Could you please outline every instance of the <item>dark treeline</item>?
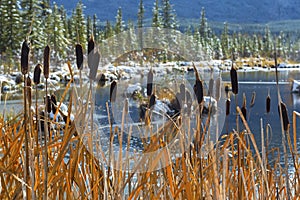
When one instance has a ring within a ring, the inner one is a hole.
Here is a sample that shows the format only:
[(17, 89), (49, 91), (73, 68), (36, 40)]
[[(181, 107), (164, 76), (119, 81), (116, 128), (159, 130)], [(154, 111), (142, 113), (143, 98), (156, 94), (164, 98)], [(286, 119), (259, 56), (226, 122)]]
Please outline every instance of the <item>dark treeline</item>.
[(83, 2), (80, 0), (72, 11), (72, 14), (68, 15), (64, 7), (55, 3), (51, 4), (49, 0), (1, 0), (0, 3), (0, 65), (5, 65), (5, 72), (9, 72), (19, 66), (17, 58), (20, 54), (19, 50), (22, 43), (26, 38), (29, 42), (31, 50), (31, 57), (33, 62), (41, 62), (42, 49), (47, 45), (51, 46), (52, 53), (51, 57), (57, 64), (66, 60), (74, 57), (74, 48), (77, 43), (82, 44), (85, 51), (87, 41), (90, 35), (93, 35), (96, 42), (100, 44), (108, 38), (127, 30), (131, 35), (127, 36), (132, 39), (138, 37), (134, 31), (128, 31), (147, 26), (159, 27), (178, 30), (191, 37), (193, 43), (201, 46), (210, 59), (226, 59), (231, 58), (233, 53), (238, 57), (273, 57), (274, 43), (276, 45), (278, 56), (287, 59), (297, 61), (299, 60), (300, 39), (300, 34), (297, 32), (283, 30), (275, 33), (271, 33), (270, 27), (266, 26), (263, 31), (255, 32), (239, 32), (230, 30), (228, 23), (224, 23), (222, 31), (212, 29), (205, 15), (205, 9), (199, 10), (199, 23), (180, 25), (176, 18), (176, 13), (169, 0), (154, 0), (153, 13), (152, 19), (145, 19), (143, 1), (141, 0), (137, 8), (137, 22), (130, 21), (124, 22), (122, 16), (122, 8), (118, 9), (115, 21), (100, 21), (96, 15), (85, 15)]

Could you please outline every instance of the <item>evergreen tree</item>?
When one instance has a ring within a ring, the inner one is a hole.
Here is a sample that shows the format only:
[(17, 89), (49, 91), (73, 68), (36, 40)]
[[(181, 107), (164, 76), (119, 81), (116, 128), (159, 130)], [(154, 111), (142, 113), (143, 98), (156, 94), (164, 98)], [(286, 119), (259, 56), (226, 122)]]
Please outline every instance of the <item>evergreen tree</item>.
[(113, 36), (114, 32), (113, 28), (112, 28), (111, 24), (107, 19), (106, 24), (104, 32), (104, 39), (106, 39)]
[(86, 30), (87, 36), (87, 38), (91, 38), (89, 37), (91, 36), (93, 32), (92, 28), (93, 24), (92, 26), (92, 20), (90, 16), (87, 16), (86, 23), (87, 32)]
[(122, 18), (122, 10), (119, 6), (117, 13), (116, 20), (115, 30), (115, 34), (117, 34), (121, 33), (124, 29), (124, 22)]
[[(73, 44), (75, 45), (77, 43), (84, 44), (87, 42), (87, 38), (86, 29), (87, 31), (86, 25), (86, 21), (83, 12), (83, 6), (84, 8), (82, 1), (80, 0), (77, 4), (77, 5), (74, 12), (73, 12), (69, 26), (69, 32), (71, 29), (72, 33), (70, 35), (72, 43)], [(87, 48), (85, 46), (87, 45), (83, 45), (83, 49)]]
[(65, 36), (64, 31), (64, 25), (62, 20), (62, 16), (61, 16), (57, 6), (54, 2), (53, 9), (53, 11), (51, 17), (51, 29), (52, 33), (50, 36), (50, 45), (54, 47), (53, 48), (54, 58), (56, 59), (56, 63), (58, 63), (59, 62), (61, 58), (65, 58), (67, 54), (68, 50), (68, 46), (69, 42)]
[(225, 58), (229, 58), (231, 55), (229, 43), (229, 38), (228, 25), (225, 21), (223, 31), (221, 37), (221, 39), (222, 51)]
[(201, 16), (200, 27), (199, 29), (200, 35), (202, 39), (202, 44), (206, 43), (208, 39), (208, 29), (207, 20), (205, 14), (205, 10), (203, 7), (201, 11)]
[(160, 10), (159, 6), (159, 2), (160, 1), (156, 0), (153, 8), (153, 12), (152, 23), (152, 27), (160, 27), (162, 23), (161, 21)]
[(95, 13), (93, 16), (93, 23), (92, 21), (93, 25), (92, 30), (94, 37), (95, 41), (98, 42), (99, 42), (99, 37), (98, 22), (99, 24), (97, 17), (97, 16)]
[(179, 26), (177, 24), (175, 11), (173, 10), (172, 5), (171, 5), (169, 0), (162, 0), (162, 24), (163, 28), (171, 29), (175, 29)]
[(8, 69), (5, 69), (5, 73), (10, 71), (12, 66), (16, 66), (15, 60), (19, 60), (15, 58), (19, 53), (21, 42), (25, 38), (20, 31), (22, 29), (21, 24), (20, 12), (17, 8), (17, 1), (15, 0), (1, 0), (1, 16), (2, 20), (1, 28), (2, 30), (0, 44), (0, 48), (2, 56), (2, 59), (4, 59), (4, 62), (8, 63)]

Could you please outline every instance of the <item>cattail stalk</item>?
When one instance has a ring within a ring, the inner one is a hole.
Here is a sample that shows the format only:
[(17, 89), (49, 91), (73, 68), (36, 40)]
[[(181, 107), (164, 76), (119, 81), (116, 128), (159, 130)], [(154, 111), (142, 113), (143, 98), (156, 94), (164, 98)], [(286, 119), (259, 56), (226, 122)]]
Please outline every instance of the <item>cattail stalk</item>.
[[(39, 132), (41, 124), (40, 123), (38, 107), (38, 84), (40, 84), (40, 77), (42, 72), (41, 65), (42, 64), (37, 64), (35, 68), (34, 69), (33, 81), (35, 85), (35, 106), (36, 124), (36, 132), (35, 139), (36, 147), (38, 150), (39, 146)], [(39, 167), (36, 168), (38, 175), (40, 172)], [(37, 157), (37, 161), (39, 164), (39, 154)], [(39, 194), (36, 195), (40, 196)]]
[(46, 97), (44, 115), (44, 154), (44, 177), (44, 194), (43, 199), (47, 199), (48, 193), (48, 150), (47, 137), (48, 139), (48, 102), (47, 97), (48, 99), (48, 81), (50, 70), (50, 47), (47, 45), (44, 50), (44, 71), (43, 71), (45, 79), (46, 79), (46, 84), (45, 95)]
[(279, 82), (278, 76), (278, 72), (277, 55), (276, 42), (274, 45), (275, 50), (274, 48), (275, 67), (276, 71), (275, 70), (276, 76), (276, 84), (277, 88), (278, 104), (279, 112), (281, 124), (282, 136), (282, 142), (284, 154), (284, 160), (285, 168), (284, 166), (285, 176), (285, 181), (287, 193), (287, 199), (290, 200), (290, 189), (289, 184), (288, 167), (288, 158), (286, 144), (285, 130), (287, 130), (286, 124), (288, 119), (285, 117), (286, 118), (282, 118), (287, 114), (282, 113), (287, 111), (283, 111), (283, 110), (285, 106), (282, 105), (284, 105), (281, 98), (279, 86), (278, 82)]
[[(26, 74), (28, 73), (29, 63), (29, 55), (30, 49), (27, 43), (27, 41), (24, 41), (22, 45), (21, 52), (21, 71), (23, 75), (24, 83), (24, 123), (25, 143), (25, 166), (24, 175), (25, 183), (28, 184), (29, 172), (29, 145), (28, 147), (29, 139), (27, 129), (27, 118), (28, 120), (27, 111), (27, 81)], [(30, 193), (29, 189), (26, 189), (26, 195), (28, 198)]]
[[(235, 98), (236, 108), (238, 105), (238, 101), (237, 97), (238, 91), (238, 81), (237, 72), (233, 65), (233, 59), (232, 62), (232, 66), (230, 71), (231, 83), (232, 89), (232, 93), (235, 94)], [(238, 114), (236, 114), (236, 122), (237, 132), (239, 132), (239, 127)]]

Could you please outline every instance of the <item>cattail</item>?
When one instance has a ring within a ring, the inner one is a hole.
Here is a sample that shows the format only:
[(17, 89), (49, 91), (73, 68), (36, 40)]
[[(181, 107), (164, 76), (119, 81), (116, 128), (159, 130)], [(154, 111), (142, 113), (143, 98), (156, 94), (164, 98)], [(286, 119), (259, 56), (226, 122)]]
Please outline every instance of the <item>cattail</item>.
[(56, 111), (57, 99), (55, 94), (52, 94), (51, 97), (51, 108), (53, 113), (57, 112)]
[(200, 104), (203, 100), (203, 88), (202, 81), (198, 79), (196, 79), (194, 87), (194, 91), (197, 99), (198, 104)]
[(84, 69), (83, 68), (83, 49), (81, 44), (76, 44), (76, 60), (77, 68), (80, 70)]
[(221, 78), (217, 78), (216, 83), (215, 98), (218, 102), (219, 101), (221, 96)]
[(209, 82), (208, 95), (208, 96), (212, 96), (213, 92), (214, 81), (212, 77)]
[(250, 104), (250, 108), (254, 106), (256, 97), (256, 93), (257, 92), (253, 91)]
[(28, 73), (29, 63), (29, 55), (30, 49), (26, 41), (27, 40), (25, 40), (22, 45), (21, 52), (21, 71), (23, 75), (27, 74)]
[[(281, 101), (280, 104), (281, 108), (282, 116), (281, 115), (283, 122), (283, 127), (286, 132), (288, 129), (289, 122), (288, 113), (287, 109), (285, 104)], [(279, 115), (280, 115), (280, 111), (278, 106)]]
[(94, 51), (89, 54), (89, 57), (88, 62), (90, 70), (89, 77), (90, 79), (95, 80), (97, 73), (98, 68), (100, 60), (100, 53), (98, 51)]
[(153, 85), (153, 74), (152, 67), (148, 73), (147, 80), (147, 95), (148, 97), (152, 95)]
[(95, 44), (93, 36), (91, 34), (91, 36), (88, 42), (88, 54), (89, 54), (94, 50)]
[(197, 99), (198, 104), (202, 103), (203, 99), (203, 86), (202, 81), (201, 81), (197, 70), (193, 62), (193, 65), (195, 73), (196, 79), (194, 87), (194, 91)]
[(43, 70), (44, 74), (44, 76), (47, 80), (49, 78), (49, 74), (50, 62), (50, 47), (47, 45), (44, 50), (44, 72)]
[(154, 94), (152, 94), (150, 98), (148, 109), (149, 107), (151, 109), (155, 104), (156, 98)]
[[(288, 129), (288, 125), (290, 124), (289, 120), (288, 111), (287, 111), (285, 103), (284, 104), (281, 100), (280, 104), (281, 108), (281, 115), (283, 122), (283, 128), (286, 132)], [(278, 106), (279, 117), (280, 115), (280, 111)]]
[(232, 67), (230, 71), (231, 83), (232, 87), (232, 91), (236, 96), (238, 93), (238, 82), (237, 73), (234, 67), (233, 68), (233, 64)]
[(243, 95), (243, 105), (241, 109), (243, 115), (245, 119), (246, 121), (247, 119), (247, 114), (246, 101), (246, 97), (244, 92)]
[(116, 98), (117, 88), (117, 82), (115, 80), (111, 83), (110, 90), (110, 102), (115, 102)]
[(31, 93), (32, 95), (31, 90), (32, 82), (30, 77), (28, 75), (27, 77), (26, 84), (27, 88), (26, 86), (27, 94), (26, 92), (29, 104), (30, 106), (32, 101), (31, 97)]
[(38, 85), (40, 82), (40, 76), (42, 71), (40, 63), (39, 65), (38, 63), (34, 69), (34, 71), (33, 82), (36, 84), (34, 85)]
[(226, 115), (227, 117), (230, 113), (230, 101), (229, 97), (226, 101)]
[(266, 99), (266, 112), (269, 113), (270, 112), (271, 102), (271, 98), (269, 94)]
[(45, 102), (47, 107), (46, 106), (46, 110), (49, 114), (51, 111), (51, 98), (48, 94), (45, 98)]

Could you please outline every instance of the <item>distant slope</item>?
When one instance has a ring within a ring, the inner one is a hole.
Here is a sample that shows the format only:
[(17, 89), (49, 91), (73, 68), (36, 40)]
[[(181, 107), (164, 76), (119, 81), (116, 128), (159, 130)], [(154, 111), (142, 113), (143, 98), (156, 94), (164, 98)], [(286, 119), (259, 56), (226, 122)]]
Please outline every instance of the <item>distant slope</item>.
[[(289, 20), (300, 19), (300, 0), (222, 0), (215, 1), (211, 0), (171, 0), (170, 2), (173, 4), (179, 19), (199, 19), (201, 8), (204, 7), (206, 11), (206, 15), (209, 21), (217, 21), (222, 22), (226, 21), (234, 23), (265, 23), (270, 21)], [(130, 19), (135, 21), (138, 8), (139, 0), (82, 0), (86, 8), (84, 13), (92, 15), (95, 12), (101, 21), (114, 20), (117, 12), (118, 7), (122, 7), (123, 15), (125, 21)], [(155, 0), (144, 0), (145, 12), (145, 18), (151, 18), (153, 5)], [(75, 7), (78, 0), (55, 0), (59, 4), (63, 4), (67, 10), (71, 11)]]

